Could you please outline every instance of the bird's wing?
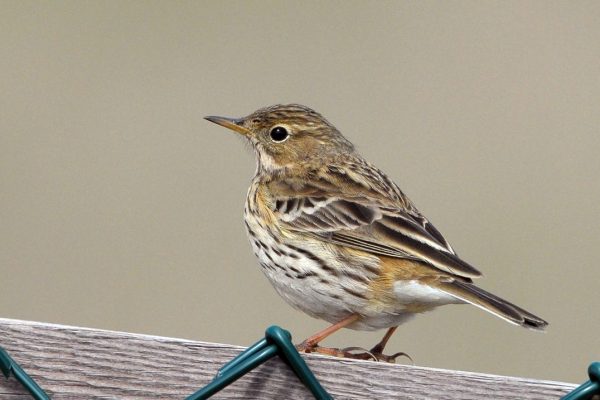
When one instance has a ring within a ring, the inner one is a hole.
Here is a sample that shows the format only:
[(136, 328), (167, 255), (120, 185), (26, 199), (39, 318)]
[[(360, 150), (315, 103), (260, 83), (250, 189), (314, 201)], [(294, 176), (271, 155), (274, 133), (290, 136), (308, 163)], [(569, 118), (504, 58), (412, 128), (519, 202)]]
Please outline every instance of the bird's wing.
[(424, 217), (414, 210), (409, 210), (382, 204), (377, 199), (367, 197), (363, 195), (353, 196), (334, 194), (329, 191), (326, 196), (317, 189), (292, 191), (275, 196), (272, 208), (280, 223), (288, 229), (318, 236), (323, 240), (357, 249), (374, 254), (400, 258), (408, 258), (424, 262), (450, 274), (466, 278), (480, 277), (481, 273), (458, 257), (439, 231)]

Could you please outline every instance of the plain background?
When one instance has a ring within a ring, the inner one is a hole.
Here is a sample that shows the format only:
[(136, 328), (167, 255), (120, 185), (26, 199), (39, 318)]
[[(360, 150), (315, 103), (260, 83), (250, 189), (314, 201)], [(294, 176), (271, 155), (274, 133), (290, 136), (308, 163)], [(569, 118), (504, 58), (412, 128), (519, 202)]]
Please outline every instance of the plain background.
[[(206, 115), (242, 116), (273, 103), (299, 102), (320, 111), (355, 143), (363, 155), (389, 174), (448, 238), (461, 256), (485, 272), (480, 285), (546, 318), (551, 324), (546, 335), (520, 329), (469, 306), (449, 306), (421, 316), (397, 331), (388, 350), (408, 352), (418, 365), (577, 382), (585, 380), (587, 363), (600, 358), (598, 303), (600, 272), (598, 265), (600, 200), (600, 2), (560, 2), (37, 2), (13, 1), (0, 5), (0, 316), (246, 345), (257, 340), (269, 324), (281, 324), (300, 340), (327, 325), (293, 310), (279, 298), (261, 273), (245, 237), (241, 215), (246, 191), (255, 168), (253, 156), (235, 135), (202, 119)], [(384, 334), (345, 331), (326, 342), (335, 346), (371, 346)]]

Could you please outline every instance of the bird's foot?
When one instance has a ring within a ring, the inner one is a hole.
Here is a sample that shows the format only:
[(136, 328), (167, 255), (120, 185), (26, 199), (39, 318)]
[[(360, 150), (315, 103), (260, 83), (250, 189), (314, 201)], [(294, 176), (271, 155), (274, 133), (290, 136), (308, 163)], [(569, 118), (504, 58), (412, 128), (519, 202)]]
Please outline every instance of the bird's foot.
[(305, 353), (316, 353), (328, 355), (341, 358), (368, 359), (376, 360), (375, 356), (370, 354), (365, 350), (365, 353), (358, 354), (351, 351), (358, 350), (364, 350), (364, 349), (354, 347), (341, 349), (337, 348), (322, 347), (315, 344), (306, 341), (296, 345), (296, 349), (300, 352)]
[(322, 347), (314, 344), (304, 342), (296, 346), (296, 348), (299, 352), (308, 353), (318, 353), (343, 358), (378, 361), (380, 362), (395, 363), (397, 358), (403, 356), (408, 358), (412, 362), (412, 358), (407, 354), (403, 352), (399, 352), (392, 355), (385, 355), (376, 348), (371, 349), (370, 351), (359, 347), (349, 347), (341, 349), (337, 348)]
[(398, 357), (405, 357), (409, 359), (413, 363), (414, 363), (411, 357), (406, 353), (402, 352), (398, 352), (394, 354), (390, 355), (383, 354), (380, 350), (375, 347), (373, 349), (369, 350), (359, 347), (350, 347), (342, 349), (343, 354), (347, 354), (346, 357), (351, 358), (376, 361), (380, 362), (395, 363)]
[(310, 342), (306, 340), (301, 343), (296, 345), (295, 346), (297, 351), (301, 353), (310, 353), (314, 351), (315, 349), (319, 348), (318, 344)]
[(322, 347), (311, 343), (303, 342), (295, 346), (297, 351), (303, 353), (317, 353), (324, 354), (337, 357), (346, 357), (345, 352), (341, 349), (336, 348)]

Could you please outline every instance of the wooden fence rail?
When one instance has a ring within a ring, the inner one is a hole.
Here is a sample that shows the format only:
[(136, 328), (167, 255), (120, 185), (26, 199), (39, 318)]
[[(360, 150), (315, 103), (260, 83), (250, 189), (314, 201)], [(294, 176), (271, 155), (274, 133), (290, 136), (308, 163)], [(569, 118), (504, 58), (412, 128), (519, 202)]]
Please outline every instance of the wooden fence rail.
[[(6, 319), (0, 319), (0, 344), (55, 400), (116, 399), (183, 399), (210, 381), (220, 367), (242, 351), (243, 347), (152, 336)], [(572, 384), (465, 372), (333, 358), (310, 354), (305, 356), (308, 365), (331, 395), (338, 399), (558, 399), (576, 386)], [(276, 357), (245, 376), (213, 397), (217, 399), (312, 399), (311, 395), (287, 367)], [(12, 377), (8, 381), (0, 374), (0, 400), (23, 400), (31, 398)]]

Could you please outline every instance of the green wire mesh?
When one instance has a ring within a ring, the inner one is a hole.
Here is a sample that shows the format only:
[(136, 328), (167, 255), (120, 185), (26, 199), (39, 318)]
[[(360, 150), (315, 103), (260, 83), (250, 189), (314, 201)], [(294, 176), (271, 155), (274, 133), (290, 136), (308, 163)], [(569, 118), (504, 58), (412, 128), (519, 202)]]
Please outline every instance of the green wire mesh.
[(589, 380), (565, 396), (560, 399), (562, 400), (587, 400), (591, 399), (595, 395), (600, 395), (600, 362), (593, 362), (588, 368), (588, 373), (590, 380)]
[[(277, 355), (281, 357), (311, 392), (317, 400), (329, 400), (334, 399), (324, 389), (298, 353), (291, 341), (291, 333), (277, 326), (271, 326), (266, 330), (265, 337), (247, 349), (220, 369), (212, 382), (185, 399), (188, 400), (202, 400), (207, 399), (233, 382), (251, 370)], [(49, 396), (36, 383), (4, 349), (0, 346), (0, 371), (8, 378), (12, 375), (32, 396), (36, 400), (50, 400)], [(590, 400), (595, 395), (600, 395), (600, 362), (593, 362), (588, 368), (589, 380), (560, 399), (562, 400)]]
[(291, 333), (277, 326), (271, 326), (266, 330), (265, 338), (254, 344), (220, 369), (212, 382), (190, 396), (185, 400), (202, 400), (207, 399), (251, 370), (274, 356), (279, 354), (311, 392), (317, 400), (327, 400), (334, 399), (324, 389), (301, 357), (291, 341)]
[(7, 379), (12, 374), (32, 396), (36, 400), (51, 400), (48, 396), (26, 372), (21, 368), (19, 364), (14, 361), (3, 348), (0, 347), (0, 369)]
[[(200, 400), (207, 399), (262, 363), (277, 355), (281, 357), (311, 392), (317, 400), (329, 400), (334, 399), (324, 389), (301, 357), (291, 341), (291, 333), (277, 326), (271, 326), (266, 331), (265, 337), (255, 344), (247, 349), (220, 369), (216, 377), (207, 385), (190, 396), (185, 400)], [(7, 379), (12, 374), (32, 396), (36, 400), (51, 400), (48, 396), (26, 372), (8, 354), (5, 350), (0, 347), (0, 369)]]

